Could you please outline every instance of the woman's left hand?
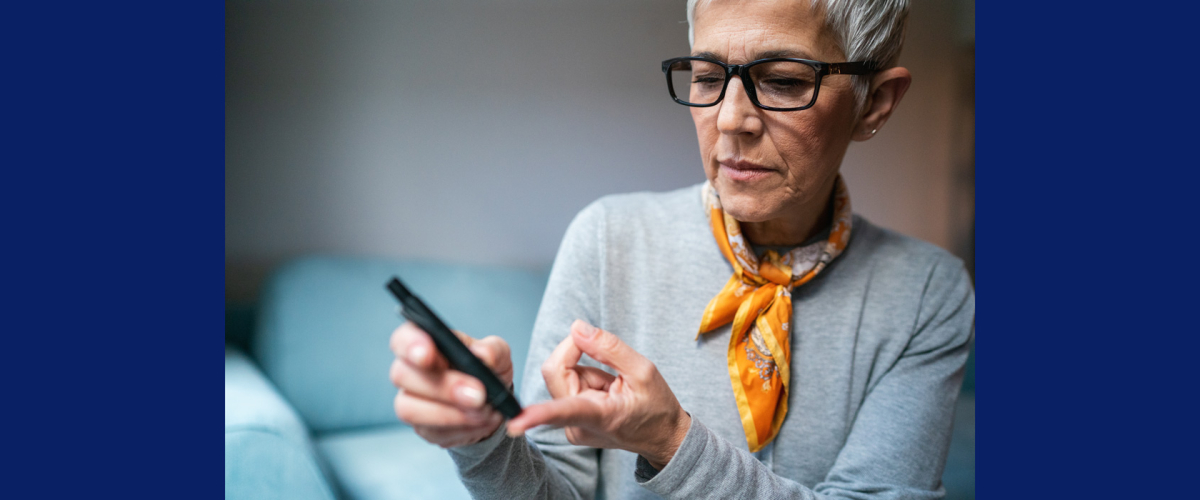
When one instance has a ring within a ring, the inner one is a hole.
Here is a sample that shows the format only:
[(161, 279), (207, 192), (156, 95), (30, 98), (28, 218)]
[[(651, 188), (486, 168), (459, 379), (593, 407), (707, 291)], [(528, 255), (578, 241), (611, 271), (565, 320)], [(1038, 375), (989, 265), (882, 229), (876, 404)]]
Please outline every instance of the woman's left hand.
[[(571, 334), (561, 342), (542, 366), (542, 373), (553, 400), (526, 407), (522, 413), (507, 424), (508, 433), (513, 436), (521, 435), (529, 428), (545, 424), (565, 426), (566, 436), (572, 444), (604, 448), (624, 449), (644, 456), (651, 465), (660, 470), (670, 461), (689, 429), (691, 418), (682, 408), (654, 364), (612, 334), (592, 326), (580, 319), (571, 325)], [(615, 369), (619, 375), (614, 376), (597, 368), (577, 365), (583, 352), (597, 361)]]

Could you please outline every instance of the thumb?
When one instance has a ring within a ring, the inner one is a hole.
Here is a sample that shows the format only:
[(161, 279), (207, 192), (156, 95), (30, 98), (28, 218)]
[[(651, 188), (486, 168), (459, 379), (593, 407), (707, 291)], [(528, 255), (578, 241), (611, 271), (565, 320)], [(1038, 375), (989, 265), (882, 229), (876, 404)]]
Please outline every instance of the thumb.
[(653, 366), (650, 361), (630, 347), (614, 334), (595, 327), (582, 320), (576, 320), (572, 325), (571, 329), (574, 342), (579, 349), (597, 361), (613, 368), (621, 375), (628, 379), (637, 380), (643, 380), (648, 368)]
[(511, 384), (514, 368), (512, 364), (510, 348), (504, 340), (497, 336), (489, 336), (482, 339), (475, 340), (468, 348), (506, 384)]

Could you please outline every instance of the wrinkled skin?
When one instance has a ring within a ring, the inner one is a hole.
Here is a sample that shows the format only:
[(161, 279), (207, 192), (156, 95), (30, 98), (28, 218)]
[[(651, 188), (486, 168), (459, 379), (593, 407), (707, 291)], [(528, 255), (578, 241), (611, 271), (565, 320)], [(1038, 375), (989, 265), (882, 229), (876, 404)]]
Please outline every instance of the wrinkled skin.
[[(825, 211), (843, 157), (852, 140), (869, 140), (883, 125), (910, 84), (911, 77), (905, 68), (891, 68), (874, 75), (868, 101), (857, 115), (851, 77), (843, 74), (824, 77), (814, 107), (800, 111), (781, 112), (762, 110), (751, 103), (738, 77), (729, 83), (724, 99), (714, 107), (690, 108), (696, 128), (705, 174), (719, 193), (724, 210), (740, 222), (744, 234), (753, 242), (765, 245), (796, 245), (821, 228), (817, 221), (830, 217)], [(821, 15), (794, 1), (763, 1), (745, 2), (713, 1), (696, 10), (692, 55), (705, 55), (736, 65), (767, 57), (791, 57), (828, 62), (846, 62), (832, 34), (824, 27)], [(740, 162), (749, 163), (759, 171), (749, 179), (739, 178), (735, 165)]]

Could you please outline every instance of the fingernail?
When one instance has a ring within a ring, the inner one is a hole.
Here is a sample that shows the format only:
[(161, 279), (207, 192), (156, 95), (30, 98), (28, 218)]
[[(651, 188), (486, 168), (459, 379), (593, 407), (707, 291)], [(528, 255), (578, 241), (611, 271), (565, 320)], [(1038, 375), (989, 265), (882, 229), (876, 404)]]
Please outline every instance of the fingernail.
[(428, 347), (421, 345), (412, 347), (409, 351), (408, 356), (410, 361), (415, 364), (421, 364), (426, 358), (428, 354)]
[(484, 398), (483, 393), (474, 387), (466, 386), (462, 386), (457, 389), (458, 397), (461, 403), (468, 406), (475, 407), (482, 405)]
[(523, 431), (518, 430), (514, 430), (510, 423), (506, 428), (506, 434), (510, 437), (514, 438), (519, 437), (523, 435)]
[(599, 329), (585, 322), (581, 322), (581, 324), (578, 329), (579, 333), (586, 338), (593, 338), (599, 330)]

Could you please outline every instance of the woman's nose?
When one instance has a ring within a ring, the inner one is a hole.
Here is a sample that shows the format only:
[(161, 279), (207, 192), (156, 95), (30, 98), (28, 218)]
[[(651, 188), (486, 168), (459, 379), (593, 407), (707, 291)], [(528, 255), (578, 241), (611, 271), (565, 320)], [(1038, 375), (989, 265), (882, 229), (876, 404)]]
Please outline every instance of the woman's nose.
[(720, 132), (727, 134), (760, 134), (762, 129), (762, 122), (759, 116), (759, 109), (749, 100), (740, 76), (734, 76), (729, 82), (725, 95), (720, 104), (717, 125)]

